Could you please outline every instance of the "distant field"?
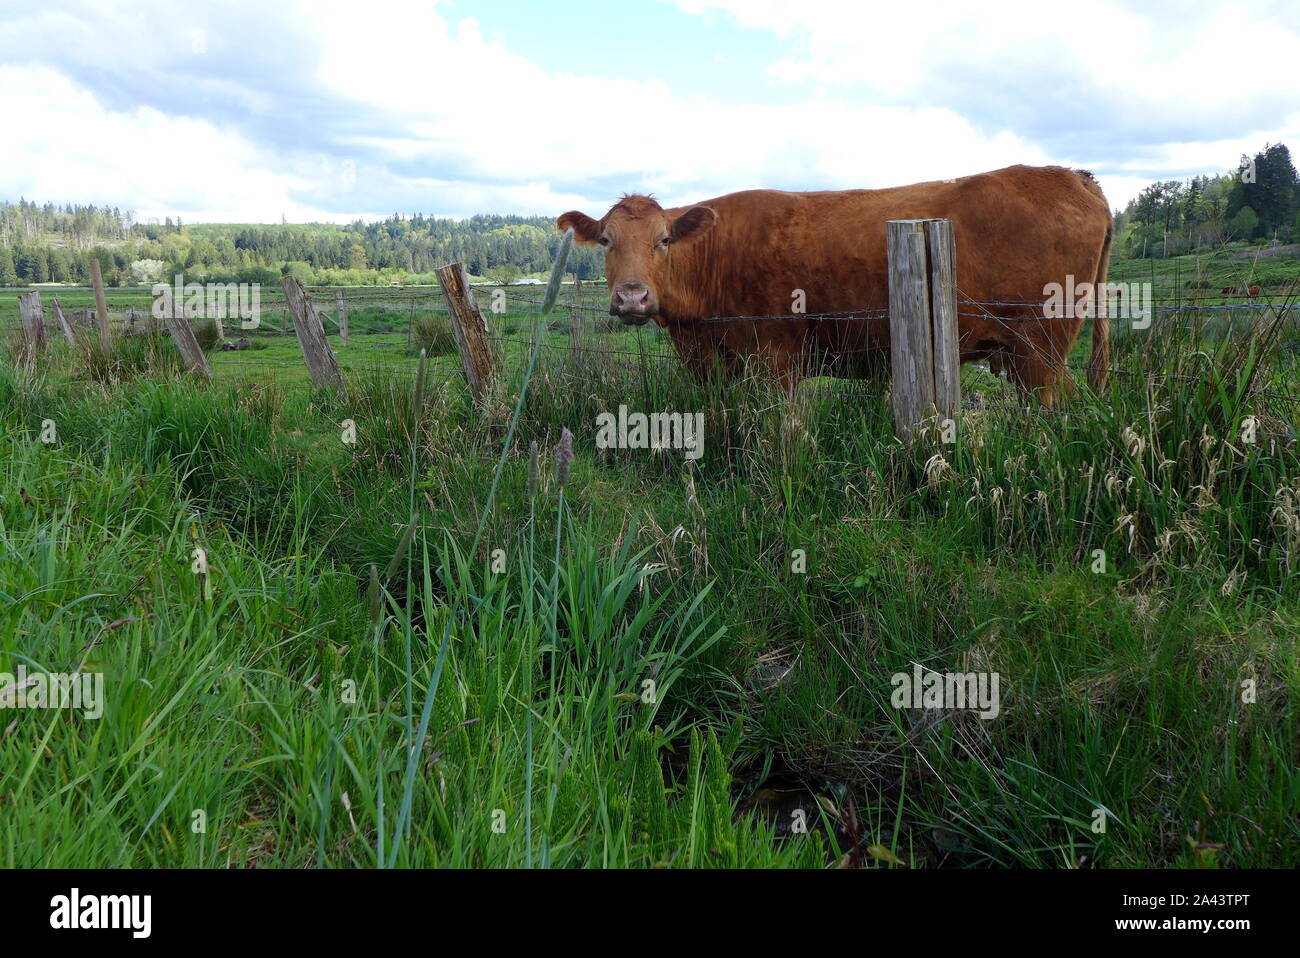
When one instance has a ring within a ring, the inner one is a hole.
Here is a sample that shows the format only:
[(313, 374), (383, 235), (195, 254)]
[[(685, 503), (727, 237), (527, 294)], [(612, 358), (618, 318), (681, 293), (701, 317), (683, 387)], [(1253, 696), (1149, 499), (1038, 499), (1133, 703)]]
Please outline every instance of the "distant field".
[(1300, 279), (1300, 258), (1290, 255), (1242, 259), (1233, 258), (1244, 251), (1234, 249), (1207, 255), (1188, 255), (1158, 260), (1111, 259), (1110, 279), (1117, 281), (1151, 281), (1157, 297), (1172, 297), (1203, 296), (1206, 303), (1239, 302), (1241, 297), (1220, 297), (1219, 292), (1223, 287), (1257, 284), (1269, 295), (1279, 295)]
[[(1196, 295), (1208, 303), (1238, 302), (1241, 298), (1220, 296), (1219, 290), (1229, 285), (1258, 284), (1269, 294), (1282, 293), (1288, 285), (1300, 279), (1300, 258), (1293, 254), (1267, 255), (1256, 258), (1237, 258), (1259, 250), (1230, 249), (1208, 254), (1193, 254), (1165, 259), (1111, 259), (1110, 278), (1117, 281), (1152, 281), (1156, 297), (1166, 299)], [(93, 295), (88, 287), (46, 285), (0, 288), (0, 325), (17, 318), (17, 294), (39, 288), (44, 299), (57, 298), (66, 310), (93, 306)], [(395, 307), (413, 296), (437, 302), (437, 286), (393, 286), (374, 285), (354, 287), (307, 287), (311, 294), (329, 302), (340, 289), (350, 298), (381, 299)], [(105, 295), (110, 310), (145, 309), (152, 302), (149, 286), (109, 287)], [(604, 281), (584, 284), (587, 305), (599, 305), (603, 299)], [(539, 299), (542, 286), (502, 286), (508, 294), (531, 299)], [(278, 286), (262, 289), (262, 299), (269, 301), (282, 298)], [(200, 232), (205, 227), (187, 227)]]
[[(343, 346), (337, 329), (336, 288), (311, 287), (307, 291), (317, 306), (339, 366), (347, 370), (389, 370), (413, 375), (421, 348), (427, 344), (431, 369), (440, 378), (461, 374), (461, 362), (450, 333), (445, 305), (436, 287), (350, 287), (343, 290), (349, 301), (349, 346)], [(261, 322), (257, 328), (245, 330), (236, 319), (224, 322), (227, 340), (248, 339), (252, 348), (237, 351), (207, 350), (215, 378), (274, 379), (289, 385), (307, 384), (308, 377), (299, 345), (278, 289), (263, 290)], [(544, 354), (571, 349), (569, 305), (578, 305), (584, 349), (628, 350), (668, 358), (671, 345), (653, 324), (638, 330), (620, 325), (603, 315), (607, 295), (602, 287), (584, 284), (579, 303), (571, 286), (563, 289), (557, 309), (549, 318), (543, 340)], [(476, 293), (503, 362), (508, 368), (520, 364), (531, 341), (544, 286), (481, 287)], [(121, 314), (133, 309), (147, 315), (153, 300), (147, 287), (105, 291), (113, 325), (120, 330)], [(38, 286), (46, 308), (56, 298), (65, 312), (94, 306), (93, 292), (87, 288)], [(24, 290), (0, 290), (0, 328), (15, 333), (18, 324), (17, 295)], [(434, 322), (442, 333), (434, 344), (422, 341), (418, 334), (424, 323)], [(506, 313), (493, 312), (494, 292), (503, 291)], [(192, 320), (197, 331), (212, 324), (205, 320)], [(55, 349), (62, 349), (61, 337), (54, 335)]]

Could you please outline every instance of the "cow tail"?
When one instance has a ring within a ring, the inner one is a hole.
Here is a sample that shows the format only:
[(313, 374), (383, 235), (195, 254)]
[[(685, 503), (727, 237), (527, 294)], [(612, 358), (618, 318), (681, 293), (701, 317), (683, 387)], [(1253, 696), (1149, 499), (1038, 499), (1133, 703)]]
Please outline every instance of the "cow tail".
[(1094, 311), (1089, 376), (1089, 384), (1095, 392), (1101, 391), (1106, 383), (1110, 356), (1109, 341), (1110, 328), (1109, 305), (1109, 297), (1105, 295), (1104, 285), (1107, 281), (1113, 231), (1113, 219), (1108, 224), (1099, 262), (1094, 287), (1098, 308)]

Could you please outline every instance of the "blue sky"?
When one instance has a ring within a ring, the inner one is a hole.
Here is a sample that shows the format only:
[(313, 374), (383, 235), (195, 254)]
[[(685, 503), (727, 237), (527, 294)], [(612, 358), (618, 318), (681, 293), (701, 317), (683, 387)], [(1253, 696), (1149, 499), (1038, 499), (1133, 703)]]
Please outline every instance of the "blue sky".
[(1292, 2), (1210, 3), (1110, 0), (1087, 4), (1016, 0), (1000, 2), (852, 3), (842, 0), (462, 0), (456, 3), (422, 0), (181, 2), (177, 0), (0, 2), (0, 100), (7, 108), (0, 162), (0, 198), (106, 203), (135, 210), (142, 219), (177, 214), (190, 221), (342, 221), (415, 211), (460, 216), (482, 211), (555, 214), (574, 207), (598, 216), (623, 191), (652, 191), (667, 203), (685, 203), (744, 188), (825, 189), (884, 186), (957, 176), (1016, 163), (1057, 163), (1093, 169), (1116, 207), (1148, 182), (1228, 169), (1239, 155), (1278, 141), (1300, 148), (1300, 10)]

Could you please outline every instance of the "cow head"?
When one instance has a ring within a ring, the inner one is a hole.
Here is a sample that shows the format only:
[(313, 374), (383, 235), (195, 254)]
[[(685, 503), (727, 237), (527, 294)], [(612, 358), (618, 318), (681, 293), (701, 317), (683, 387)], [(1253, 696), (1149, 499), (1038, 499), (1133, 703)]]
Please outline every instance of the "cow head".
[(623, 323), (638, 326), (660, 313), (659, 289), (674, 245), (702, 235), (714, 225), (717, 217), (711, 208), (697, 205), (677, 214), (663, 210), (655, 200), (647, 196), (629, 195), (624, 197), (599, 221), (577, 211), (567, 212), (557, 219), (559, 230), (573, 229), (577, 243), (585, 245), (601, 244), (605, 253), (605, 269), (611, 294), (610, 314), (619, 317)]

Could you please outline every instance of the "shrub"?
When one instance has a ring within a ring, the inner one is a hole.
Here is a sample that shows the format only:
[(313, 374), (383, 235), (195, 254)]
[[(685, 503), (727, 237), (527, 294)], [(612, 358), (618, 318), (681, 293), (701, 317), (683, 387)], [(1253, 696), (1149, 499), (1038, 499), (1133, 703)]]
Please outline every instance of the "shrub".
[(206, 319), (195, 323), (192, 327), (196, 338), (201, 348), (206, 352), (214, 350), (219, 346), (221, 339), (218, 333), (216, 324), (214, 320)]
[(435, 312), (416, 319), (412, 328), (414, 349), (417, 353), (422, 347), (431, 356), (456, 353), (457, 347), (450, 315)]

